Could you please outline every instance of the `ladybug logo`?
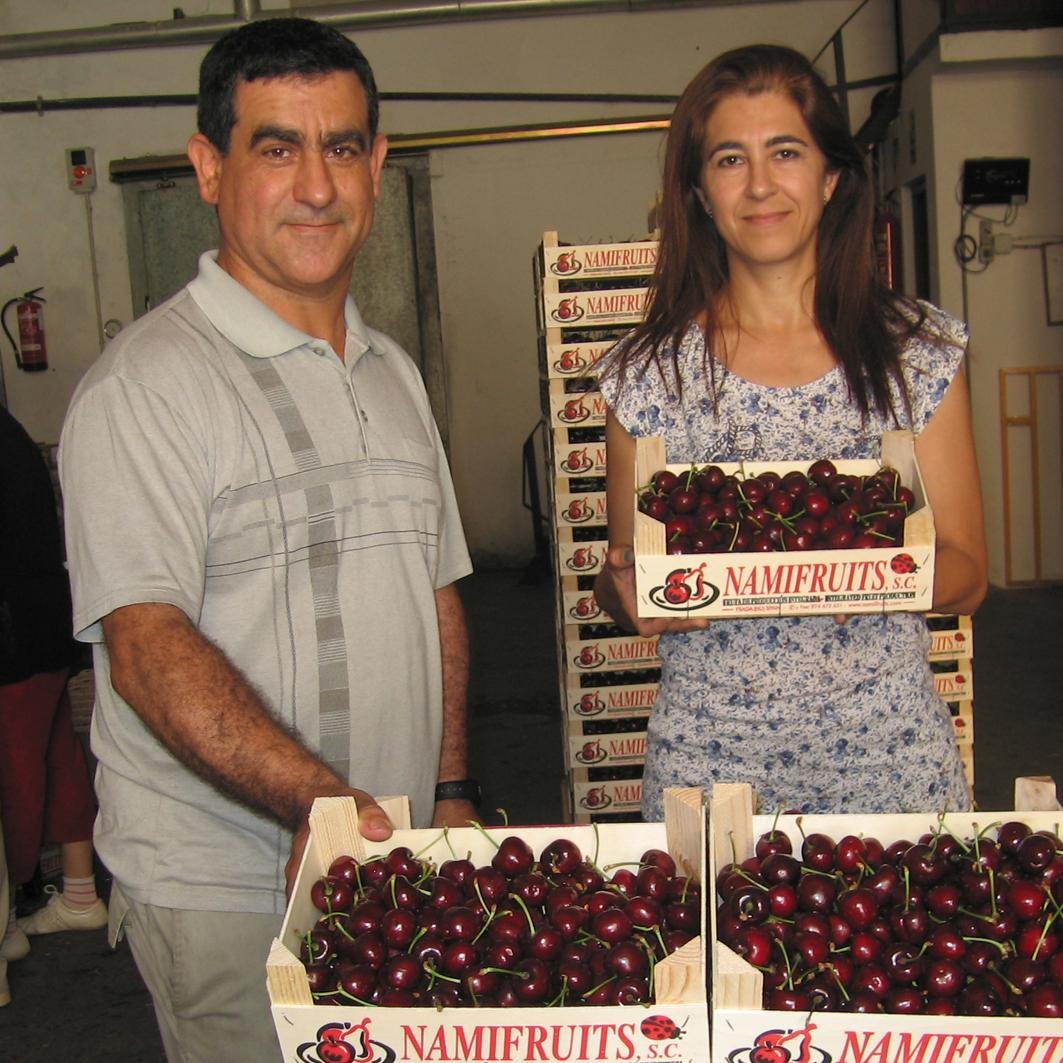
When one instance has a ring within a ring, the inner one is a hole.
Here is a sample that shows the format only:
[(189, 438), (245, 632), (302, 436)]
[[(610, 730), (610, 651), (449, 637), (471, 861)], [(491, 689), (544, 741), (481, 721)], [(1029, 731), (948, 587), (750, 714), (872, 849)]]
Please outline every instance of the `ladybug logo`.
[(643, 1019), (640, 1025), (641, 1032), (647, 1039), (655, 1041), (670, 1040), (677, 1040), (684, 1035), (684, 1028), (688, 1020), (684, 1020), (683, 1027), (678, 1026), (670, 1016), (656, 1014)]
[(904, 553), (894, 555), (890, 562), (890, 566), (893, 572), (901, 575), (912, 574), (919, 571), (919, 567), (910, 554)]

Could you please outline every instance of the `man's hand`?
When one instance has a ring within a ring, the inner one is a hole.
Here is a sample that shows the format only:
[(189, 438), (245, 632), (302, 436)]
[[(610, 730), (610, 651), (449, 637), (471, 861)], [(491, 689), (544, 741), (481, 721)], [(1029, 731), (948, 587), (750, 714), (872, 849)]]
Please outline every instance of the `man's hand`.
[(621, 626), (644, 637), (650, 637), (666, 632), (678, 632), (702, 630), (708, 627), (709, 621), (703, 618), (692, 619), (639, 618), (637, 614), (637, 601), (634, 566), (634, 551), (630, 545), (622, 544), (608, 547), (605, 563), (596, 580), (594, 590), (597, 603)]
[(477, 808), (472, 802), (461, 799), (449, 799), (436, 802), (431, 826), (438, 828), (447, 827), (465, 827), (473, 823), (482, 823), (481, 814)]
[[(381, 841), (390, 837), (393, 832), (393, 827), (384, 811), (369, 794), (359, 790), (351, 790), (344, 794), (327, 794), (322, 796), (351, 796), (355, 798), (359, 813), (359, 833), (368, 840)], [(309, 836), (310, 826), (306, 817), (293, 835), (291, 853), (285, 867), (286, 895), (290, 898)]]

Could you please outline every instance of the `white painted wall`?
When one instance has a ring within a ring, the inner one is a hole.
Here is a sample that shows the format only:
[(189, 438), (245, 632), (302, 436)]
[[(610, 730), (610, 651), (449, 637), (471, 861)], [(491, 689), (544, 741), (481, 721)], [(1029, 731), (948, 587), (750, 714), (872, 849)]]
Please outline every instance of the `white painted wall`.
[[(889, 158), (894, 186), (903, 186), (917, 176), (926, 176), (930, 203), (932, 296), (944, 309), (967, 319), (971, 330), (970, 373), (976, 442), (983, 487), (991, 582), (1003, 586), (1006, 577), (1000, 381), (1001, 368), (1063, 364), (1063, 326), (1048, 326), (1041, 254), (1037, 249), (1018, 250), (997, 259), (984, 273), (969, 272), (965, 279), (953, 249), (960, 227), (959, 185), (964, 159), (986, 156), (1027, 157), (1031, 160), (1029, 204), (1021, 207), (1012, 225), (995, 228), (1016, 238), (1063, 236), (1063, 198), (1059, 191), (1063, 167), (1063, 139), (1059, 134), (1059, 115), (1063, 97), (1063, 34), (1053, 29), (1020, 33), (976, 33), (942, 37), (939, 48), (905, 81), (901, 113), (891, 132)], [(1063, 539), (1058, 530), (1063, 519), (1063, 462), (1059, 378), (1045, 378), (1038, 389), (1041, 436), (1038, 458), (1042, 533), (1041, 578), (1063, 579)], [(1031, 580), (1034, 576), (1033, 452), (1024, 446), (1025, 434), (1011, 429), (1012, 581)], [(1009, 416), (1022, 416), (1031, 412), (1024, 398), (1010, 401)], [(979, 208), (984, 218), (1003, 219), (1004, 206)], [(965, 230), (977, 238), (979, 218), (969, 218)], [(909, 156), (911, 122), (915, 128), (915, 160)]]
[[(435, 225), (455, 478), (471, 547), (479, 560), (521, 564), (532, 555), (531, 523), (521, 503), (521, 445), (540, 415), (531, 259), (544, 230), (557, 230), (566, 241), (625, 239), (642, 235), (659, 174), (659, 133), (440, 150), (432, 158)], [(369, 57), (384, 91), (519, 91), (677, 94), (699, 67), (725, 48), (758, 41), (783, 42), (815, 56), (859, 0), (801, 0), (775, 3), (701, 4), (623, 14), (586, 14), (398, 27), (351, 33)], [(2, 299), (44, 284), (51, 371), (28, 375), (14, 370), (10, 349), (2, 350), (10, 408), (37, 439), (55, 439), (76, 381), (99, 353), (84, 200), (65, 188), (64, 148), (95, 147), (101, 187), (92, 198), (103, 318), (128, 322), (132, 316), (120, 189), (106, 179), (112, 159), (181, 152), (195, 121), (192, 108), (162, 108), (0, 115), (4, 154), (0, 199), (0, 250), (17, 243), (20, 258), (0, 271)], [(205, 45), (0, 61), (0, 100), (193, 92)], [(668, 106), (577, 104), (454, 104), (386, 103), (381, 120), (386, 131), (405, 133), (668, 112)], [(167, 20), (172, 0), (0, 1), (0, 35), (134, 20)], [(892, 72), (893, 50), (890, 0), (872, 0), (845, 30), (846, 72), (850, 80)], [(185, 15), (232, 15), (228, 0), (185, 0)], [(849, 99), (854, 130), (864, 121), (873, 91), (865, 88)], [(829, 48), (822, 65), (829, 78), (833, 69)]]

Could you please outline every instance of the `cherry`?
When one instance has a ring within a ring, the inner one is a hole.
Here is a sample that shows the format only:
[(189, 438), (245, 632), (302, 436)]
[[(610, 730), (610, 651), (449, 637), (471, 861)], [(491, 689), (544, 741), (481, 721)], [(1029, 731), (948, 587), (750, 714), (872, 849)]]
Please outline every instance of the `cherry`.
[(629, 916), (620, 908), (607, 908), (596, 914), (591, 921), (592, 933), (601, 940), (610, 943), (618, 942), (630, 936), (633, 930), (633, 925)]
[(524, 1003), (537, 1003), (545, 999), (549, 991), (550, 985), (549, 969), (543, 961), (535, 958), (526, 958), (519, 961), (511, 971), (515, 977), (514, 990), (518, 1000)]
[(549, 843), (542, 851), (540, 855), (540, 866), (545, 874), (552, 876), (570, 874), (578, 868), (582, 862), (582, 855), (578, 847), (570, 840), (561, 838)]
[(837, 899), (837, 909), (839, 914), (851, 928), (861, 930), (868, 928), (877, 916), (879, 911), (880, 903), (879, 899), (871, 889), (861, 887), (857, 887), (841, 894)]
[(508, 877), (514, 877), (530, 870), (534, 862), (534, 852), (525, 840), (515, 835), (510, 835), (502, 839), (491, 861), (491, 866)]
[(441, 864), (439, 868), (439, 876), (451, 881), (459, 887), (463, 887), (476, 869), (469, 859), (452, 859)]
[(412, 911), (404, 908), (388, 910), (382, 917), (380, 925), (380, 932), (386, 944), (393, 949), (406, 949), (412, 942), (418, 928), (417, 920)]
[(384, 865), (391, 876), (400, 875), (411, 880), (416, 880), (421, 876), (422, 867), (408, 847), (398, 846), (391, 850), (384, 859)]
[(1063, 989), (1057, 984), (1044, 983), (1035, 987), (1025, 994), (1023, 1001), (1023, 1007), (1025, 1014), (1031, 1017), (1052, 1018), (1063, 1018)]

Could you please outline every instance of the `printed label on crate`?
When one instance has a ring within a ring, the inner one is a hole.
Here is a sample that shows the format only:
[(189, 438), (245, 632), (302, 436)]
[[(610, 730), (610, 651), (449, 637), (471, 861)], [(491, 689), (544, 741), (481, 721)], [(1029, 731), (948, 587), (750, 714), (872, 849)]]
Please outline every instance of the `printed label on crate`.
[(604, 397), (600, 391), (589, 391), (578, 394), (551, 395), (551, 414), (552, 424), (557, 427), (588, 426), (599, 426), (605, 424), (607, 407)]
[(657, 241), (640, 241), (616, 244), (602, 244), (548, 248), (543, 249), (545, 269), (551, 274), (562, 279), (593, 278), (608, 276), (640, 276), (652, 273), (656, 265), (658, 246)]
[(713, 1013), (712, 1063), (933, 1063), (985, 1063), (991, 1061), (1026, 1063), (1058, 1063), (1063, 1047), (1063, 1038), (1058, 1031), (1058, 1019), (947, 1017), (937, 1018), (908, 1015), (865, 1015), (848, 1017), (820, 1012), (805, 1017), (789, 1012), (715, 1009)]
[(957, 668), (946, 671), (939, 671), (933, 666), (943, 663), (954, 664), (958, 662), (932, 662), (935, 690), (940, 697), (947, 701), (960, 700), (964, 699), (969, 700), (973, 698), (973, 674), (969, 668)]
[(591, 370), (614, 345), (614, 339), (606, 342), (595, 342), (548, 344), (546, 350), (548, 376), (564, 378), (581, 376)]
[(641, 288), (618, 289), (560, 293), (544, 293), (544, 307), (547, 320), (550, 324), (564, 328), (587, 327), (621, 324), (635, 324), (641, 321), (644, 314), (647, 289)]
[(695, 565), (679, 557), (641, 556), (635, 560), (640, 616), (692, 615), (697, 616), (738, 616), (836, 612), (881, 612), (884, 608), (920, 610), (931, 602), (934, 549), (912, 547), (904, 550), (878, 549), (855, 551), (842, 555), (834, 551), (810, 551), (800, 554), (755, 555), (750, 554), (690, 556)]
[(973, 703), (969, 700), (948, 701), (948, 706), (954, 727), (954, 731), (957, 743), (961, 745), (971, 745), (974, 741)]
[(570, 687), (567, 692), (568, 709), (571, 713), (580, 717), (613, 716), (627, 716), (650, 713), (656, 701), (659, 685), (652, 683), (629, 686), (606, 686), (590, 688)]
[(569, 543), (559, 541), (557, 545), (559, 564), (562, 572), (591, 575), (598, 572), (604, 563), (607, 545), (605, 540), (598, 541)]
[(592, 591), (582, 590), (564, 592), (562, 602), (565, 623), (589, 623), (601, 620), (608, 621), (608, 617), (600, 607)]
[(646, 732), (596, 735), (588, 737), (578, 733), (569, 734), (569, 752), (573, 762), (583, 766), (643, 764), (645, 759), (646, 743)]
[(608, 810), (614, 812), (637, 810), (641, 806), (642, 784), (641, 779), (586, 783), (578, 782), (574, 783), (574, 800), (577, 808), (590, 812), (599, 812)]
[(558, 524), (565, 526), (605, 526), (607, 522), (606, 507), (606, 494), (601, 492), (579, 494), (563, 493), (555, 494), (555, 508)]
[(928, 656), (931, 660), (965, 658), (973, 658), (973, 635), (970, 616), (944, 616), (932, 615), (927, 617), (927, 625), (930, 631), (931, 642)]
[(603, 476), (606, 470), (606, 446), (604, 442), (579, 445), (559, 445), (555, 447), (555, 469), (561, 476)]
[(618, 638), (605, 638), (586, 642), (571, 641), (566, 643), (567, 657), (574, 668), (580, 671), (593, 671), (626, 668), (654, 667), (660, 663), (656, 652), (658, 638), (644, 638), (637, 635)]

